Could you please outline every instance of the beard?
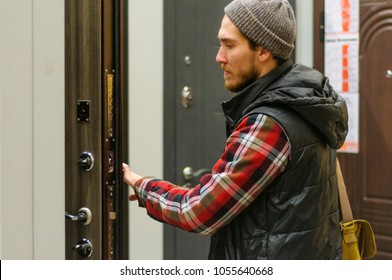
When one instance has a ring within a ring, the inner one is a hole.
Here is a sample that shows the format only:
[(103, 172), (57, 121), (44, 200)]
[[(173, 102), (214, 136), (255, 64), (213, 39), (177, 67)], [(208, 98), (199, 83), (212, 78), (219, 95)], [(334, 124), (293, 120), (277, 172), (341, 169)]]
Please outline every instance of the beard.
[(249, 70), (250, 71), (244, 71), (238, 74), (238, 77), (236, 82), (230, 83), (229, 79), (225, 79), (224, 83), (224, 87), (228, 90), (232, 92), (237, 93), (241, 91), (249, 85), (256, 81), (259, 77), (259, 72), (257, 68), (256, 68), (254, 64)]

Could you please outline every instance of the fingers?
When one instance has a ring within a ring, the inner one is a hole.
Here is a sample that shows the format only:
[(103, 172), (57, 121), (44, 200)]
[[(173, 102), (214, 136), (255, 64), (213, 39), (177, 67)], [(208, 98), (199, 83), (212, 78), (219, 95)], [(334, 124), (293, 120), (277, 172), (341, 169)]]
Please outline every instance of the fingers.
[(129, 170), (130, 169), (128, 165), (125, 163), (122, 164), (123, 171), (125, 171), (127, 168)]
[(123, 163), (122, 165), (123, 177), (123, 182), (129, 185), (130, 175), (130, 171), (131, 173), (129, 166), (127, 164)]
[[(123, 175), (123, 182), (127, 184), (132, 188), (131, 175), (132, 174), (130, 168), (126, 163), (122, 163)], [(137, 198), (135, 194), (132, 194), (128, 196), (129, 201), (133, 201), (137, 200)]]

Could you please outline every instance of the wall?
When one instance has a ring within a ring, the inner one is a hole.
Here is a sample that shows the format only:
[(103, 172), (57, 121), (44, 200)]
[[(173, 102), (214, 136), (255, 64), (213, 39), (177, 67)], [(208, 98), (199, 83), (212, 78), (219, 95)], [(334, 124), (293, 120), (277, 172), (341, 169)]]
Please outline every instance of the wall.
[[(9, 11), (0, 18), (1, 38), (0, 48), (1, 61), (0, 66), (1, 92), (1, 145), (1, 167), (2, 171), (1, 184), (2, 250), (2, 258), (33, 258), (33, 232), (32, 221), (33, 210), (32, 199), (33, 195), (32, 184), (33, 179), (32, 154), (33, 137), (32, 132), (32, 33), (31, 25), (32, 21), (32, 6), (31, 1), (18, 2), (17, 6), (14, 1), (1, 1), (0, 11)], [(12, 25), (12, 32), (8, 27)], [(16, 21), (17, 17), (21, 20)]]
[(296, 62), (301, 63), (308, 66), (313, 67), (313, 0), (296, 0), (296, 9), (297, 29), (296, 50)]
[[(129, 0), (129, 7), (129, 115), (129, 155), (131, 168), (136, 172), (145, 176), (156, 176), (161, 178), (163, 174), (163, 0), (140, 1), (136, 0)], [(136, 203), (131, 203), (130, 208), (130, 259), (163, 259), (163, 225), (149, 218), (144, 209), (138, 207)]]
[(0, 252), (1, 259), (64, 259), (64, 111), (64, 1), (42, 0), (20, 0), (18, 1), (0, 1), (1, 14), (0, 21), (0, 129), (1, 133), (0, 150), (1, 157), (0, 166), (1, 217)]
[(65, 252), (65, 233), (64, 211), (65, 207), (64, 160), (65, 155), (64, 146), (64, 123), (65, 119), (64, 102), (64, 1), (42, 0), (33, 0), (33, 7), (33, 101), (33, 168), (34, 242), (34, 259), (63, 259)]

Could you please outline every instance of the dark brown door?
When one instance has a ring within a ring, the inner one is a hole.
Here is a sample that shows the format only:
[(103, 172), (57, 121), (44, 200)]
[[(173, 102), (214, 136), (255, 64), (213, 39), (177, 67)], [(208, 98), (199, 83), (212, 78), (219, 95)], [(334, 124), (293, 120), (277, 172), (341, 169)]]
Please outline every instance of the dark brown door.
[(66, 164), (66, 191), (66, 259), (127, 259), (127, 189), (122, 186), (121, 164), (123, 159), (123, 133), (122, 128), (124, 80), (124, 33), (125, 8), (122, 0), (65, 0), (65, 54), (65, 96)]
[[(390, 107), (392, 100), (392, 58), (389, 54), (392, 47), (392, 1), (367, 1), (361, 0), (360, 5), (360, 86), (360, 117), (359, 121), (360, 135), (360, 150), (358, 154), (339, 154), (352, 208), (353, 208), (354, 218), (361, 218), (369, 220), (375, 233), (378, 248), (377, 259), (392, 259), (392, 169), (391, 165), (392, 157), (392, 111)], [(319, 39), (320, 29), (319, 16), (323, 8), (323, 1), (315, 1), (316, 28), (315, 33), (315, 68), (323, 70), (323, 57), (322, 44)]]

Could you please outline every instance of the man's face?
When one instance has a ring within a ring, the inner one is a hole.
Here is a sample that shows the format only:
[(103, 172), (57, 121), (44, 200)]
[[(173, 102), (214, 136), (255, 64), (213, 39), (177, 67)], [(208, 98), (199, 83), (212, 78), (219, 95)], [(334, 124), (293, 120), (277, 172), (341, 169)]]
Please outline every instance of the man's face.
[(250, 49), (248, 41), (230, 19), (225, 15), (222, 21), (218, 35), (221, 45), (216, 58), (216, 62), (220, 64), (221, 68), (224, 72), (224, 85), (227, 90), (234, 92), (239, 92), (247, 86), (252, 83), (260, 77), (260, 72), (257, 66), (258, 56), (258, 51)]

